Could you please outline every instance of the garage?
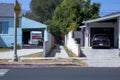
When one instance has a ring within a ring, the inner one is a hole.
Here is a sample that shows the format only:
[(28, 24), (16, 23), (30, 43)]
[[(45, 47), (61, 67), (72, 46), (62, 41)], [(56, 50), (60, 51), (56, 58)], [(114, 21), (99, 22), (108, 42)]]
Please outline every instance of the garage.
[[(43, 46), (44, 30), (45, 29), (23, 29), (22, 32), (22, 38), (23, 48), (42, 48)], [(41, 32), (41, 38), (38, 39), (39, 34), (37, 33), (40, 32)], [(32, 32), (36, 32), (33, 37), (32, 34), (33, 36)], [(39, 40), (43, 39), (42, 40), (42, 41)], [(33, 38), (34, 38), (34, 39), (33, 40)], [(40, 44), (39, 45), (39, 43), (40, 43)]]
[(30, 39), (30, 31), (23, 31), (23, 39), (22, 37), (23, 41), (22, 39), (23, 43), (24, 44), (30, 44), (28, 43)]
[(113, 48), (117, 49), (120, 48), (120, 13), (116, 13), (114, 14), (108, 15), (106, 16), (91, 20), (86, 21), (82, 22), (86, 25), (83, 26), (86, 26), (84, 31), (85, 35), (84, 34), (85, 38), (85, 43), (84, 43), (86, 48), (91, 47), (91, 41), (94, 35), (97, 34), (105, 34), (109, 36), (110, 40), (110, 48), (115, 49)]
[[(91, 41), (92, 40), (94, 35), (97, 34), (104, 34), (108, 35), (108, 36), (110, 39), (110, 43), (111, 43), (110, 47), (113, 48), (114, 48), (114, 28), (90, 28), (90, 43)], [(90, 45), (91, 47), (91, 42)]]

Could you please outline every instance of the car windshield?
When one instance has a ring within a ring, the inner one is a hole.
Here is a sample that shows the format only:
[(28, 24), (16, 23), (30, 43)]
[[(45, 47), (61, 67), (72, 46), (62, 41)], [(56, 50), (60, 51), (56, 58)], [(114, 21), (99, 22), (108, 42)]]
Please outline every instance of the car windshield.
[(96, 34), (95, 39), (106, 39), (104, 40), (108, 39), (108, 36), (106, 35), (97, 35)]

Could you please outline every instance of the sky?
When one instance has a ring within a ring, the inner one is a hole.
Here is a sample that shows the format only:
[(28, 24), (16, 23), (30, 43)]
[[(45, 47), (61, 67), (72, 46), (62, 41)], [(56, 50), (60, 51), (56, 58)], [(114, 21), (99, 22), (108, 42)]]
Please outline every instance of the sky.
[[(105, 16), (103, 15), (109, 14), (113, 12), (120, 12), (120, 0), (91, 0), (91, 3), (96, 2), (101, 4), (100, 11), (99, 15), (100, 13), (100, 16)], [(23, 10), (30, 10), (30, 5), (29, 7), (30, 3), (31, 0), (18, 0), (19, 4), (20, 3)], [(0, 3), (13, 3), (16, 1), (14, 0), (0, 0)]]

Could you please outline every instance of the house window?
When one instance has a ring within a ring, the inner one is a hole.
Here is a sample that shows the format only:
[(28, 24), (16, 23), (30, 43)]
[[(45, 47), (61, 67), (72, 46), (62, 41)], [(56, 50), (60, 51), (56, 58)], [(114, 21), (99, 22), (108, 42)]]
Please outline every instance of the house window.
[(9, 25), (8, 22), (0, 22), (0, 34), (8, 34), (8, 29)]

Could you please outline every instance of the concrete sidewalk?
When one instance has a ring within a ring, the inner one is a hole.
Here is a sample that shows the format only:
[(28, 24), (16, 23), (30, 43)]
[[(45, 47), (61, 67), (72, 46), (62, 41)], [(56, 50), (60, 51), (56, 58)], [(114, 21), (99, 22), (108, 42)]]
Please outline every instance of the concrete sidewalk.
[(56, 46), (52, 51), (47, 57), (51, 57), (60, 58), (69, 58), (69, 57), (65, 50), (64, 51), (64, 47), (60, 45), (56, 45)]
[[(18, 56), (22, 56), (32, 54), (39, 52), (43, 52), (43, 49), (19, 49), (21, 50), (17, 50), (17, 52)], [(13, 59), (14, 53), (13, 51), (8, 51), (10, 52), (1, 52), (0, 55), (0, 59)]]

